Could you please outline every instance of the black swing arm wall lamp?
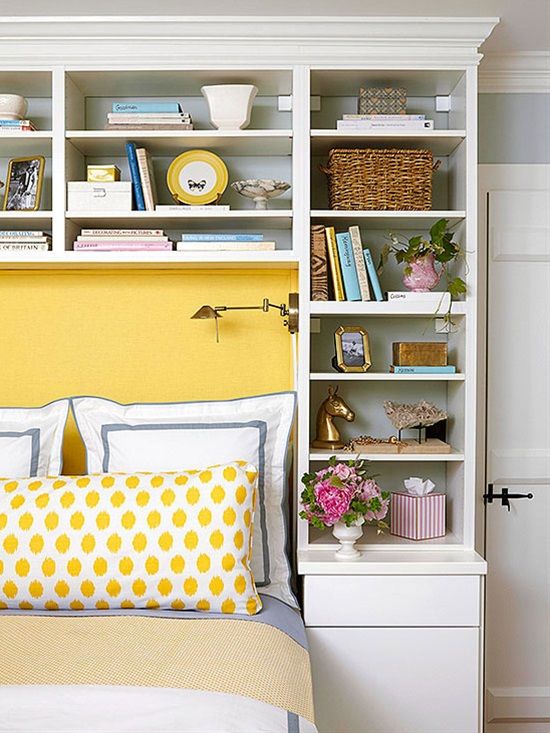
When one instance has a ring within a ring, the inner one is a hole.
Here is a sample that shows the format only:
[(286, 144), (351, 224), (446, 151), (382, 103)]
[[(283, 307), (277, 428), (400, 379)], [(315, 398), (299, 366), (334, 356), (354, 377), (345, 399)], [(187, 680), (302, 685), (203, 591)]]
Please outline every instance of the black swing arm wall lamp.
[(283, 303), (279, 305), (271, 303), (268, 298), (264, 298), (261, 305), (255, 306), (216, 306), (204, 305), (195, 312), (191, 317), (193, 319), (214, 319), (216, 327), (216, 341), (219, 342), (219, 337), (218, 320), (223, 316), (220, 314), (233, 310), (260, 310), (267, 313), (272, 309), (278, 310), (281, 317), (283, 325), (287, 328), (292, 335), (298, 332), (298, 324), (299, 300), (298, 293), (289, 293), (288, 305)]

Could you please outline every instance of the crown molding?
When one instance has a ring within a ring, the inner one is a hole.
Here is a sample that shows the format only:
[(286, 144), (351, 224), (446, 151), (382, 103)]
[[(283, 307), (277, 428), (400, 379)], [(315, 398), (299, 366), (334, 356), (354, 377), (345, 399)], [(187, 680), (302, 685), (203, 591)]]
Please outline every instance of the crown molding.
[(479, 93), (550, 93), (550, 51), (535, 51), (529, 52), (502, 54), (487, 54), (484, 58), (479, 70)]
[(251, 57), (261, 63), (301, 63), (322, 64), (329, 52), (337, 54), (343, 64), (363, 59), (368, 62), (379, 58), (396, 66), (408, 59), (427, 66), (475, 65), (482, 57), (477, 50), (498, 22), (498, 18), (374, 17), (265, 16), (229, 17), (137, 16), (91, 17), (0, 17), (0, 62), (32, 66), (55, 63), (66, 64), (89, 63), (91, 55), (95, 62), (114, 59), (130, 63), (147, 59), (159, 62), (176, 59), (194, 64), (215, 63), (250, 63)]

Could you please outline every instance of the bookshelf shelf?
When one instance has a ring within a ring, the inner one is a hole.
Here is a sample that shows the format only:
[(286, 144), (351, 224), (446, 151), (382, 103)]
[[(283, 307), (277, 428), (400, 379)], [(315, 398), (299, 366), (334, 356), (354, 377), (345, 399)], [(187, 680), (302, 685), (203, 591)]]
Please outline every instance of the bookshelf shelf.
[(110, 155), (125, 157), (125, 143), (129, 140), (144, 146), (153, 156), (174, 156), (186, 148), (207, 148), (223, 156), (287, 156), (291, 154), (292, 146), (292, 130), (240, 130), (236, 131), (196, 130), (179, 131), (103, 130), (99, 131), (75, 130), (66, 131), (66, 139), (85, 156), (101, 156)]
[[(310, 304), (310, 315), (315, 316), (319, 315), (332, 316), (345, 316), (349, 315), (364, 316), (394, 316), (398, 317), (409, 316), (442, 316), (446, 314), (446, 309), (437, 312), (432, 304), (413, 304), (400, 302), (390, 302), (386, 301), (378, 302), (374, 301), (364, 302), (359, 302), (313, 301)], [(451, 308), (451, 315), (456, 316), (466, 315), (466, 302), (453, 302)]]
[(215, 213), (205, 210), (184, 212), (174, 211), (91, 212), (67, 212), (65, 218), (82, 227), (100, 227), (107, 224), (117, 227), (125, 228), (136, 227), (185, 227), (185, 222), (201, 222), (211, 230), (215, 230), (221, 226), (234, 226), (242, 223), (253, 224), (263, 228), (286, 229), (292, 228), (292, 211), (284, 209), (263, 210), (249, 210), (238, 210), (222, 211)]
[(311, 146), (313, 155), (326, 155), (331, 148), (345, 148), (366, 147), (379, 148), (384, 147), (407, 148), (419, 148), (430, 149), (434, 155), (445, 156), (449, 155), (465, 140), (466, 134), (465, 130), (428, 130), (415, 132), (403, 131), (359, 131), (324, 129), (319, 129), (311, 131)]
[(51, 229), (52, 223), (52, 211), (45, 211), (39, 210), (37, 211), (0, 211), (0, 230), (13, 229), (19, 229), (28, 227), (30, 229), (40, 229), (44, 228)]
[[(360, 457), (365, 460), (377, 462), (464, 462), (464, 453), (452, 451), (451, 453), (443, 454), (401, 454), (361, 453)], [(346, 461), (354, 458), (356, 454), (352, 452), (326, 451), (324, 450), (314, 450), (309, 452), (309, 460), (313, 462), (326, 462), (332, 455), (336, 456), (337, 460)]]
[(31, 131), (29, 132), (17, 131), (11, 132), (0, 132), (0, 157), (20, 157), (43, 154), (51, 157), (52, 131)]
[(352, 382), (371, 381), (400, 381), (404, 382), (419, 381), (458, 381), (456, 382), (464, 381), (465, 375), (461, 373), (449, 374), (397, 374), (381, 372), (351, 373), (325, 372), (312, 372), (309, 378), (313, 381), (348, 381)]
[(453, 210), (405, 211), (387, 211), (365, 210), (347, 211), (327, 209), (315, 209), (310, 212), (311, 220), (316, 223), (332, 223), (345, 228), (353, 224), (363, 224), (366, 228), (379, 229), (387, 229), (391, 227), (402, 229), (416, 229), (423, 227), (428, 229), (438, 220), (444, 218), (448, 219), (451, 226), (455, 226), (466, 218), (466, 212)]

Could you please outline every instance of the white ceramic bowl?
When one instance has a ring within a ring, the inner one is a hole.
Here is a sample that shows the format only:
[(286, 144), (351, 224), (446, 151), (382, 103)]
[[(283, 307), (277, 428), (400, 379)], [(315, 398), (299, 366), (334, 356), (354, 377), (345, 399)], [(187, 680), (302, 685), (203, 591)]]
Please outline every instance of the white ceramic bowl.
[(0, 94), (0, 119), (22, 119), (26, 117), (28, 107), (28, 103), (25, 97), (14, 94)]
[(231, 184), (231, 188), (241, 195), (254, 201), (256, 209), (267, 209), (267, 200), (281, 195), (290, 188), (290, 184), (283, 181), (271, 179), (246, 179), (248, 180), (236, 181)]
[(252, 104), (258, 90), (256, 86), (245, 84), (223, 84), (217, 85), (202, 86), (201, 91), (207, 101), (212, 125), (221, 130), (236, 130), (246, 128), (250, 123)]

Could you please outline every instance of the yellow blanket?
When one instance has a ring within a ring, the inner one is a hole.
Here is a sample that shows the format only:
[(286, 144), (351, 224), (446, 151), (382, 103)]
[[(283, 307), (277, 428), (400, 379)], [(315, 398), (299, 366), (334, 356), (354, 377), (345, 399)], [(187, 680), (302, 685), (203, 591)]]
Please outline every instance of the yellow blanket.
[(313, 721), (313, 708), (308, 651), (283, 632), (270, 625), (234, 619), (178, 619), (138, 616), (65, 617), (12, 615), (0, 617), (0, 684), (84, 684), (150, 686), (196, 689), (244, 695), (277, 706)]

